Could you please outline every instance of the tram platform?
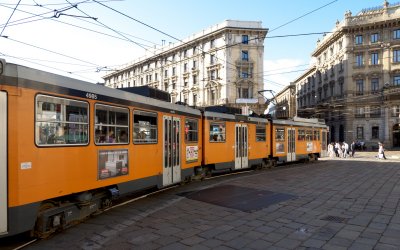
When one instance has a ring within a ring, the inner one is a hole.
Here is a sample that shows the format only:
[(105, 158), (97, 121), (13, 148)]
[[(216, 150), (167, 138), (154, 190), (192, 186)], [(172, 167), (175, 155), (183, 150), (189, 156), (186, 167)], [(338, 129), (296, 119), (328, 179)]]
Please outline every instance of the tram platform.
[(400, 211), (398, 207), (400, 196), (400, 151), (387, 151), (387, 161), (374, 159), (375, 152), (356, 152), (355, 158), (324, 158), (317, 162), (287, 165), (270, 170), (259, 170), (204, 180), (174, 187), (112, 209), (64, 231), (48, 239), (39, 241), (23, 249), (208, 249), (400, 249)]

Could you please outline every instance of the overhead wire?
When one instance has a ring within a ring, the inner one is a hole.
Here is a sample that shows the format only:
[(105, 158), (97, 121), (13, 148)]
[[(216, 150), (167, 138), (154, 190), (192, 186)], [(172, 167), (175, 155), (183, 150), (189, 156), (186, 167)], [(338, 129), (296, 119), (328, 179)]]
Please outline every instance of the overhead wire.
[(7, 26), (7, 25), (12, 17), (15, 11), (18, 7), (21, 1), (22, 0), (19, 0), (19, 1), (16, 5), (13, 11), (7, 21), (2, 30), (0, 34), (1, 37), (4, 31)]
[[(183, 41), (158, 29), (141, 21), (131, 17), (102, 3), (103, 2), (108, 2), (106, 1), (99, 1), (93, 0), (93, 2), (94, 2), (110, 9), (111, 9), (116, 12), (144, 25), (165, 35), (179, 41)], [(306, 35), (308, 34), (299, 34), (297, 35), (290, 35), (280, 36), (276, 36), (278, 39), (278, 37), (293, 36)], [(313, 12), (326, 6), (328, 5), (325, 5), (321, 7), (304, 15), (303, 16), (307, 15)], [(319, 33), (310, 33), (308, 35), (321, 34)], [(80, 3), (85, 3), (88, 1), (83, 1), (81, 2), (77, 2)], [(217, 58), (215, 58), (223, 61), (225, 61), (224, 60)], [(233, 64), (232, 64), (231, 65), (235, 67), (237, 66)], [(235, 70), (237, 69), (235, 68), (229, 68)], [(296, 20), (302, 18), (300, 17), (296, 19)], [(256, 74), (260, 74), (258, 73), (253, 73)], [(255, 39), (259, 39), (258, 37)], [(291, 20), (294, 21), (296, 21), (295, 20)], [(42, 6), (44, 5), (39, 5)], [(55, 19), (50, 19), (53, 20)], [(81, 28), (83, 27), (78, 27)], [(323, 32), (326, 33), (328, 32)]]
[[(140, 44), (126, 37), (126, 36), (112, 28), (104, 24), (96, 19), (93, 19), (97, 22), (108, 29), (114, 32), (123, 37), (129, 41), (137, 45), (142, 48), (146, 51), (149, 50)], [(71, 6), (72, 6), (82, 13), (89, 17), (91, 16), (89, 15), (80, 9), (73, 5), (67, 0), (65, 1), (71, 4)]]
[[(91, 0), (117, 13), (122, 15), (143, 25), (161, 33), (165, 35), (178, 41), (183, 42), (182, 40), (171, 35), (154, 27), (143, 22), (126, 14), (108, 6), (104, 4), (100, 3), (96, 0)], [(275, 30), (284, 26), (299, 19), (308, 15), (333, 3), (337, 1), (338, 0), (335, 0), (331, 2), (311, 11), (303, 15), (284, 24), (274, 29)], [(287, 36), (286, 37), (291, 36), (310, 35), (323, 34), (330, 33), (328, 32), (321, 32), (317, 33), (309, 33), (305, 34), (289, 35), (285, 35)], [(225, 60), (221, 59), (216, 56), (216, 59), (219, 60), (223, 61), (230, 65), (234, 67), (235, 68), (229, 68), (232, 70), (236, 70), (236, 65)], [(237, 45), (243, 43), (238, 43), (230, 45), (223, 47), (225, 48)], [(201, 47), (197, 48), (200, 49), (202, 53), (206, 53), (209, 54), (212, 52), (205, 52)], [(270, 38), (280, 38), (285, 37), (285, 36), (277, 36), (273, 37)], [(260, 39), (260, 37), (256, 37), (252, 39)], [(257, 75), (263, 73), (254, 73)]]

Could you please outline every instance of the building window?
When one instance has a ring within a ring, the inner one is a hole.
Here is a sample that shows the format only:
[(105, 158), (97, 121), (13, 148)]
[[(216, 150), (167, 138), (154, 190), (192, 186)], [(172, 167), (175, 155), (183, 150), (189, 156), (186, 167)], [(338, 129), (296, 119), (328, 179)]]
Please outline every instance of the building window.
[(355, 39), (355, 43), (356, 45), (360, 45), (363, 44), (363, 36), (361, 35), (356, 35)]
[(248, 44), (249, 39), (248, 36), (249, 35), (242, 35), (242, 44)]
[(215, 90), (211, 90), (210, 93), (210, 104), (214, 105), (215, 103), (216, 98), (216, 94)]
[(362, 79), (357, 79), (356, 82), (356, 95), (363, 95), (364, 87), (364, 80)]
[(334, 96), (334, 89), (335, 85), (333, 84), (331, 84), (330, 87), (330, 96)]
[(157, 113), (154, 113), (136, 110), (134, 113), (133, 136), (133, 142), (136, 144), (142, 144), (157, 143)]
[(362, 127), (357, 127), (357, 136), (356, 134), (357, 138), (358, 139), (364, 139), (364, 128)]
[(396, 86), (400, 86), (400, 75), (395, 75), (393, 78), (393, 85)]
[(371, 92), (373, 93), (377, 93), (379, 90), (379, 78), (372, 78), (371, 81)]
[(197, 102), (197, 94), (193, 94), (193, 105), (196, 106)]
[(400, 119), (400, 105), (395, 105), (397, 106), (393, 106), (392, 109), (392, 117), (399, 117)]
[(214, 48), (215, 46), (215, 40), (213, 39), (211, 40), (210, 41), (210, 48)]
[(379, 34), (377, 33), (373, 33), (372, 35), (371, 33), (370, 42), (371, 43), (377, 43), (379, 39)]
[(249, 55), (247, 50), (243, 50), (245, 51), (242, 51), (242, 61), (249, 61)]
[(168, 91), (169, 86), (167, 82), (165, 82), (164, 85), (164, 91)]
[(400, 50), (393, 50), (393, 62), (400, 62)]
[(197, 85), (198, 83), (197, 79), (197, 75), (193, 75), (192, 77), (193, 81), (193, 85)]
[(195, 70), (197, 67), (197, 61), (194, 60), (193, 62), (193, 66), (192, 70)]
[(359, 67), (363, 66), (364, 62), (363, 64), (363, 54), (356, 54), (356, 62), (355, 62), (357, 67)]
[(365, 116), (364, 107), (356, 107), (356, 112), (355, 117), (358, 118), (364, 118)]
[(188, 69), (188, 64), (186, 63), (184, 63), (184, 72), (186, 73)]
[(168, 77), (168, 70), (165, 70), (164, 73), (164, 77)]
[(215, 80), (216, 78), (216, 70), (211, 70), (210, 73), (210, 80)]
[(174, 66), (172, 69), (172, 76), (175, 76), (176, 74), (176, 68)]
[(370, 138), (375, 139), (379, 139), (379, 126), (373, 126), (372, 129), (372, 137)]
[(378, 52), (374, 52), (372, 53), (371, 54), (371, 65), (378, 65), (379, 63), (379, 56)]
[(211, 54), (210, 57), (210, 64), (213, 65), (215, 64), (215, 55)]
[(393, 33), (393, 38), (396, 39), (400, 39), (400, 29), (396, 29), (398, 30), (394, 30)]
[(370, 117), (373, 118), (379, 118), (381, 115), (381, 111), (380, 106), (371, 106), (370, 109)]

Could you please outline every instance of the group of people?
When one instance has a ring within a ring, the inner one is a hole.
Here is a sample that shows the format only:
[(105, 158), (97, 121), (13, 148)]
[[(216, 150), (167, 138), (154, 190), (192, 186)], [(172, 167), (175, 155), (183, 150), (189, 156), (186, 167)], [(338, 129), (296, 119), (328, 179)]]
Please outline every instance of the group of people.
[[(353, 141), (350, 145), (344, 141), (342, 143), (336, 142), (337, 143), (331, 142), (333, 143), (328, 144), (328, 156), (332, 158), (334, 157), (345, 158), (350, 157), (354, 157), (355, 152), (357, 147), (357, 143)], [(385, 152), (383, 143), (379, 142), (378, 145), (378, 154), (376, 157), (379, 159), (387, 159), (385, 155)]]
[(332, 158), (334, 157), (345, 158), (350, 157), (354, 157), (355, 152), (356, 148), (356, 143), (353, 141), (350, 145), (344, 141), (341, 143), (337, 142), (335, 143), (333, 142), (328, 145), (328, 156)]

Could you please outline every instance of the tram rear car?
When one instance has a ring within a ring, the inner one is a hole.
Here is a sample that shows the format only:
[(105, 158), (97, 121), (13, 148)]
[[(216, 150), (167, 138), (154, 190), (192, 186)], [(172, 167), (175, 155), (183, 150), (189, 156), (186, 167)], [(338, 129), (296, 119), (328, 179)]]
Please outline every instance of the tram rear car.
[(37, 235), (44, 236), (56, 230), (61, 229), (111, 204), (111, 200), (125, 194), (152, 187), (165, 187), (182, 181), (193, 176), (194, 168), (200, 165), (202, 160), (201, 141), (201, 111), (132, 94), (12, 64), (8, 64), (1, 60), (3, 71), (0, 77), (0, 238), (35, 229)]
[(324, 123), (320, 122), (316, 119), (311, 119), (297, 118), (297, 117), (292, 120), (273, 120), (272, 137), (271, 143), (273, 158), (280, 162), (289, 162), (303, 160), (314, 160), (325, 156), (327, 133), (327, 127)]

